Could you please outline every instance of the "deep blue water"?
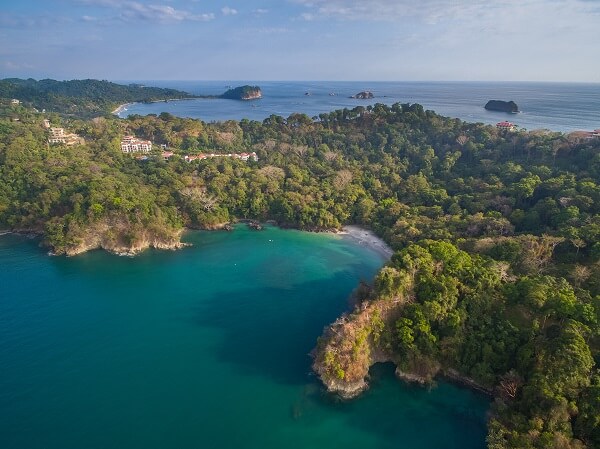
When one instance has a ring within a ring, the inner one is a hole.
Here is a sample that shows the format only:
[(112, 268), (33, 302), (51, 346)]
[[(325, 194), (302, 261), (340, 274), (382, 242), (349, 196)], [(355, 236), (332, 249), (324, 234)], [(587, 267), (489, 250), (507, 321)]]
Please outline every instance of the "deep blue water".
[[(246, 84), (259, 85), (264, 93), (262, 99), (249, 102), (215, 99), (203, 99), (131, 105), (120, 115), (155, 113), (168, 112), (177, 116), (197, 118), (207, 122), (216, 121), (249, 119), (261, 121), (272, 114), (286, 117), (295, 112), (303, 113), (312, 116), (333, 110), (377, 103), (417, 103), (442, 115), (473, 122), (493, 124), (506, 119), (528, 130), (541, 128), (564, 132), (579, 130), (591, 130), (600, 128), (600, 84), (489, 82), (326, 82), (202, 81), (143, 81), (146, 85), (175, 88), (195, 94), (215, 95), (223, 93), (229, 85), (236, 86)], [(509, 114), (484, 110), (484, 105), (489, 99), (512, 100), (518, 104), (522, 112), (518, 114)], [(348, 97), (364, 90), (371, 90), (375, 95), (374, 100), (355, 100)]]
[(233, 232), (192, 232), (185, 237), (195, 245), (176, 252), (148, 251), (135, 258), (119, 257), (98, 251), (71, 258), (47, 256), (34, 240), (12, 235), (0, 236), (0, 449), (139, 449), (340, 448), (484, 449), (487, 399), (472, 392), (444, 383), (432, 390), (406, 386), (395, 379), (390, 366), (376, 366), (372, 371), (372, 388), (357, 400), (341, 403), (325, 393), (311, 372), (309, 354), (324, 326), (348, 308), (347, 298), (360, 279), (370, 279), (384, 262), (378, 254), (343, 238), (269, 228), (260, 233), (241, 228)]

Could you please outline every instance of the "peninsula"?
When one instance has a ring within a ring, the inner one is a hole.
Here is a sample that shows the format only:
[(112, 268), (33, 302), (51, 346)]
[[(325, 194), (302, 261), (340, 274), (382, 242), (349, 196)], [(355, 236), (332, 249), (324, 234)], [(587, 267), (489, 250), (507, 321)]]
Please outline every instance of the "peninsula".
[(15, 99), (25, 106), (33, 108), (39, 111), (58, 113), (65, 116), (89, 118), (118, 112), (118, 109), (129, 103), (187, 99), (196, 98), (195, 95), (174, 89), (145, 86), (138, 84), (123, 85), (103, 80), (96, 80), (92, 79), (80, 80), (59, 81), (50, 79), (39, 80), (31, 79), (8, 78), (0, 80), (0, 98), (6, 98)]

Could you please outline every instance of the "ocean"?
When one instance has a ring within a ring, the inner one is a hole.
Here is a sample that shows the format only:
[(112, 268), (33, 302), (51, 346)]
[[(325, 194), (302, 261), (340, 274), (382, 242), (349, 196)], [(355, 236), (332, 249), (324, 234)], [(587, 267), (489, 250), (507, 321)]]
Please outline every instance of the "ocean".
[[(509, 82), (315, 82), (233, 81), (135, 81), (151, 86), (175, 88), (199, 95), (217, 95), (223, 93), (228, 87), (248, 84), (261, 86), (263, 99), (246, 102), (217, 99), (201, 99), (129, 105), (120, 114), (121, 118), (130, 114), (157, 114), (167, 112), (177, 116), (201, 119), (205, 122), (248, 119), (261, 121), (273, 114), (287, 117), (293, 113), (305, 113), (311, 117), (337, 109), (380, 103), (418, 103), (439, 114), (471, 122), (494, 124), (500, 121), (508, 120), (527, 130), (544, 129), (563, 132), (582, 130), (589, 131), (600, 128), (600, 84)], [(521, 110), (517, 115), (484, 110), (484, 105), (491, 99), (515, 101)], [(357, 100), (348, 97), (364, 90), (373, 91), (375, 98), (371, 100)]]
[(243, 226), (232, 232), (189, 232), (184, 239), (194, 245), (178, 251), (147, 251), (135, 258), (114, 256), (100, 250), (69, 258), (48, 256), (35, 239), (12, 235), (0, 236), (0, 448), (5, 449), (193, 449), (345, 448), (484, 449), (488, 399), (466, 389), (441, 382), (432, 390), (405, 385), (394, 378), (392, 366), (380, 365), (373, 368), (370, 390), (354, 401), (340, 401), (324, 392), (311, 370), (309, 354), (323, 328), (349, 307), (348, 297), (361, 279), (370, 280), (384, 262), (379, 254), (342, 237), (267, 227), (263, 232), (252, 231)]

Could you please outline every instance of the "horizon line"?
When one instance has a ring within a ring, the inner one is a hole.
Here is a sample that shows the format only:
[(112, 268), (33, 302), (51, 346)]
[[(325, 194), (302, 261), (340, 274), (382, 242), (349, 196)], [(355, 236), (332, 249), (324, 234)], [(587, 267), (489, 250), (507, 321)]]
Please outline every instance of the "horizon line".
[(600, 85), (600, 81), (583, 81), (537, 80), (421, 80), (417, 79), (393, 80), (356, 79), (354, 80), (308, 79), (304, 80), (300, 79), (222, 79), (171, 79), (157, 78), (153, 79), (149, 78), (125, 79), (100, 77), (96, 78), (85, 77), (79, 78), (60, 78), (42, 77), (41, 78), (12, 76), (3, 78), (0, 80), (19, 79), (32, 79), (37, 81), (46, 80), (64, 81), (87, 80), (107, 81), (116, 83), (123, 82), (138, 82), (142, 81), (163, 82), (234, 82), (238, 83), (251, 82), (265, 82), (314, 83), (357, 83), (361, 82), (380, 83), (496, 83), (500, 84), (521, 83), (554, 84), (585, 84)]

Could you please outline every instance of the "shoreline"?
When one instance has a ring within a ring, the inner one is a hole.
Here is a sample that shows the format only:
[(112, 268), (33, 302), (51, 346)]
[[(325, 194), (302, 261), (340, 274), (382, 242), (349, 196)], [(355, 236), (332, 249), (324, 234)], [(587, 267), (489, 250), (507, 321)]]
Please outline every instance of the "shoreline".
[(392, 248), (372, 231), (357, 225), (347, 225), (342, 227), (342, 231), (336, 233), (337, 235), (341, 235), (342, 237), (353, 241), (359, 245), (367, 247), (381, 255), (387, 260), (391, 259), (394, 252)]
[[(323, 233), (328, 234), (349, 240), (361, 246), (369, 248), (381, 256), (386, 261), (390, 260), (394, 252), (387, 244), (372, 231), (357, 225), (344, 225), (340, 231), (333, 230), (329, 231), (319, 231), (301, 230), (296, 228), (292, 228), (300, 231), (312, 233)], [(44, 235), (42, 231), (19, 229), (21, 230), (0, 229), (0, 236), (11, 234), (28, 236), (32, 235), (40, 237)], [(191, 231), (228, 231), (226, 224), (219, 224), (214, 227), (206, 229), (200, 229), (183, 227), (181, 231), (183, 233)], [(287, 229), (271, 221), (266, 221), (264, 224), (276, 226), (282, 229)], [(181, 247), (189, 246), (188, 244), (180, 241)], [(238, 220), (239, 223), (243, 223), (247, 220)], [(112, 251), (102, 248), (110, 253)]]
[(120, 113), (127, 109), (127, 107), (134, 104), (135, 103), (125, 103), (118, 106), (118, 107), (111, 112), (111, 114), (116, 115), (118, 116)]
[[(127, 109), (127, 107), (137, 104), (145, 104), (145, 103), (149, 104), (158, 103), (171, 102), (188, 100), (192, 100), (200, 98), (209, 98), (207, 97), (187, 97), (185, 98), (177, 98), (161, 100), (153, 100), (146, 102), (133, 102), (125, 103), (120, 105), (111, 112), (111, 114), (119, 116), (120, 113)], [(199, 118), (195, 120), (200, 120)]]

